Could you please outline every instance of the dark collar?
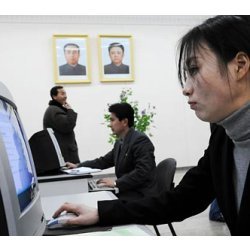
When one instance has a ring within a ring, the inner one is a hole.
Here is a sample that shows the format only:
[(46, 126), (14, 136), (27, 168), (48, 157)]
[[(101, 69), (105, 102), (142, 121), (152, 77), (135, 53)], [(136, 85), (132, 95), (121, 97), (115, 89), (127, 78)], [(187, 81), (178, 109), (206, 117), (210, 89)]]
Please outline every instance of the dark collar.
[(135, 128), (131, 127), (125, 136), (122, 141), (122, 143), (128, 143), (126, 142), (130, 141), (130, 139), (135, 130), (133, 129)]
[(63, 107), (60, 103), (55, 100), (50, 100), (49, 103), (50, 106), (56, 106), (62, 109), (66, 112), (67, 112), (67, 109)]

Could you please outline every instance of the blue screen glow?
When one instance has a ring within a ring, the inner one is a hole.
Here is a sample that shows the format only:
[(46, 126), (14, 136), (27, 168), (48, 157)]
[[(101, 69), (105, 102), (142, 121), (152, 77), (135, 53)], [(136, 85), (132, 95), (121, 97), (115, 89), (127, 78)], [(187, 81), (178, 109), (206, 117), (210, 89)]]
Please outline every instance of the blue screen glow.
[(15, 186), (16, 192), (20, 205), (20, 209), (22, 212), (32, 199), (32, 196), (34, 184), (34, 178), (28, 152), (26, 146), (24, 137), (15, 112), (12, 106), (1, 100), (0, 101), (0, 134), (3, 140), (5, 148), (8, 158)]

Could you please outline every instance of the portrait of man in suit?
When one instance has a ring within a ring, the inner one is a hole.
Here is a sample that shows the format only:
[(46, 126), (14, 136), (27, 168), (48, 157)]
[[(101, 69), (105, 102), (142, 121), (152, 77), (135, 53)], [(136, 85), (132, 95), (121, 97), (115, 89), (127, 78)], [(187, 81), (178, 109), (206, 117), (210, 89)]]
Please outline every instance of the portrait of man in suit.
[(109, 55), (111, 62), (110, 64), (104, 65), (104, 74), (129, 74), (130, 72), (129, 66), (125, 64), (123, 64), (123, 60), (125, 51), (124, 47), (121, 43), (115, 42), (113, 43), (111, 43), (108, 48)]
[(80, 75), (86, 75), (86, 66), (79, 64), (80, 54), (80, 47), (75, 43), (68, 43), (66, 44), (65, 44), (63, 49), (66, 62), (67, 63), (60, 66), (59, 67), (59, 74), (62, 76), (74, 75), (72, 76)]

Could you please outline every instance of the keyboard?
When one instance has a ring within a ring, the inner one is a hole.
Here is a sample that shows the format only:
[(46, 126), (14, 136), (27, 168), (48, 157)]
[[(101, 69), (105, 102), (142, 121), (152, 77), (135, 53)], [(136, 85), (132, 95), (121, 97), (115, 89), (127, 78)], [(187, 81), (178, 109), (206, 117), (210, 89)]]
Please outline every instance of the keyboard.
[(97, 180), (91, 179), (93, 180), (89, 180), (88, 183), (89, 188), (89, 192), (102, 191), (115, 191), (115, 188), (102, 186), (98, 184), (97, 185)]

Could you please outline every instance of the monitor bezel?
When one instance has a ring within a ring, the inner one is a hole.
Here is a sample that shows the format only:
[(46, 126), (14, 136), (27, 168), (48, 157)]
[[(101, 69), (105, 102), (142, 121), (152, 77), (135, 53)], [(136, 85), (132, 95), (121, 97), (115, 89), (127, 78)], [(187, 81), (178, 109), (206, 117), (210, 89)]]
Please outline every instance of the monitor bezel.
[(25, 144), (27, 150), (30, 163), (34, 177), (35, 188), (35, 195), (31, 201), (23, 211), (21, 211), (18, 199), (16, 192), (15, 186), (6, 150), (5, 149), (4, 143), (0, 135), (0, 139), (1, 156), (0, 163), (3, 166), (0, 166), (0, 185), (1, 193), (5, 211), (5, 215), (8, 227), (8, 231), (9, 235), (42, 235), (45, 229), (46, 223), (42, 209), (38, 184), (37, 177), (33, 160), (31, 152), (25, 132), (15, 104), (10, 100), (0, 95), (0, 99), (5, 102), (9, 104), (13, 109), (21, 131)]

